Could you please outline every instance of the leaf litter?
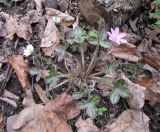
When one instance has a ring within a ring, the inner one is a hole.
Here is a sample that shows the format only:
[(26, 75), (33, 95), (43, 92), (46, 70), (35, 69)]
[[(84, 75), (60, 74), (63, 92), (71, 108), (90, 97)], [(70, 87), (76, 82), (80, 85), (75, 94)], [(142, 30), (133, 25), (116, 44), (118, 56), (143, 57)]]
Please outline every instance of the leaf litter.
[[(85, 23), (83, 17), (78, 15), (76, 21), (69, 13), (73, 15), (77, 14), (78, 5), (77, 1), (59, 0), (50, 1), (50, 0), (40, 1), (35, 0), (32, 4), (29, 0), (27, 4), (34, 7), (23, 13), (9, 13), (4, 10), (0, 12), (0, 36), (4, 39), (14, 42), (16, 38), (21, 38), (17, 45), (11, 53), (11, 55), (6, 57), (5, 52), (0, 52), (1, 75), (0, 82), (5, 81), (5, 65), (10, 64), (13, 69), (11, 76), (15, 72), (16, 77), (25, 93), (22, 97), (23, 99), (23, 110), (7, 118), (6, 127), (7, 131), (34, 132), (42, 131), (68, 132), (74, 131), (83, 132), (98, 131), (125, 132), (140, 131), (149, 132), (152, 127), (151, 123), (158, 122), (152, 120), (148, 113), (141, 111), (148, 105), (155, 108), (158, 112), (160, 99), (159, 97), (160, 91), (160, 74), (159, 70), (160, 64), (160, 57), (159, 36), (160, 30), (155, 26), (149, 24), (145, 27), (137, 27), (146, 20), (143, 15), (137, 16), (133, 19), (129, 19), (129, 25), (126, 25), (121, 29), (126, 32), (120, 32), (119, 27), (111, 27), (111, 33), (105, 30), (97, 30)], [(4, 90), (0, 99), (15, 107), (19, 105), (20, 97), (8, 91)], [(27, 56), (23, 55), (22, 49), (28, 45), (33, 45), (34, 49), (31, 54)], [(138, 66), (143, 71), (134, 72), (135, 68), (131, 68), (130, 63)], [(122, 105), (126, 111), (115, 110), (118, 105)], [(145, 33), (141, 33), (141, 28), (144, 28)], [(22, 4), (22, 1), (18, 1), (18, 6)], [(101, 111), (104, 107), (105, 111)], [(149, 122), (151, 126), (149, 129)]]

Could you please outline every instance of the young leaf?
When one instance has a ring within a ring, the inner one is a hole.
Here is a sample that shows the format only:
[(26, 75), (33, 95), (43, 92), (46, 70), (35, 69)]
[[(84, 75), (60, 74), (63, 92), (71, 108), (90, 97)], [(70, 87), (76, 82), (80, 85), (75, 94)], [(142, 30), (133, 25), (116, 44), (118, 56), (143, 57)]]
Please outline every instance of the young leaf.
[(119, 100), (120, 98), (119, 94), (119, 90), (116, 88), (114, 89), (113, 89), (111, 93), (110, 98), (112, 104), (116, 104)]
[(107, 39), (107, 35), (105, 31), (104, 30), (100, 33), (99, 33), (95, 30), (93, 30), (89, 32), (88, 35), (88, 42), (93, 45), (97, 45), (99, 43), (100, 46), (104, 48), (111, 48), (111, 44), (112, 45)]
[(83, 43), (87, 37), (86, 31), (84, 30), (79, 26), (78, 26), (73, 30), (71, 31), (69, 36), (66, 38), (68, 39), (66, 39), (69, 44), (73, 44), (74, 42), (79, 43)]
[(118, 89), (119, 91), (119, 95), (124, 98), (128, 97), (129, 95), (130, 94), (128, 89), (124, 87)]

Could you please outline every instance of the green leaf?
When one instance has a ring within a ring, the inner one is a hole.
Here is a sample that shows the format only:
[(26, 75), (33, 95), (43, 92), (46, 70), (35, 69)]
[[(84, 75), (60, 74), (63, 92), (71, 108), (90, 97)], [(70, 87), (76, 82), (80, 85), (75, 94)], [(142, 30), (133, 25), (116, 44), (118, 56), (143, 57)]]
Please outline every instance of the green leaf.
[(107, 109), (108, 108), (102, 107), (101, 107), (97, 109), (97, 114), (101, 116), (104, 114), (105, 111), (106, 113)]
[(74, 30), (70, 31), (70, 32), (67, 38), (66, 39), (69, 44), (73, 44), (74, 42), (79, 43), (83, 43), (87, 38), (88, 37), (86, 31), (84, 30), (79, 26), (77, 26)]
[(114, 89), (113, 89), (110, 96), (110, 100), (112, 104), (116, 104), (119, 100), (120, 98), (119, 94), (119, 90), (116, 88)]
[(104, 48), (111, 48), (112, 44), (107, 40), (107, 35), (105, 31), (104, 30), (100, 33), (99, 33), (95, 30), (93, 30), (89, 32), (88, 35), (88, 42), (92, 45), (97, 45), (98, 43), (98, 38), (99, 40), (99, 45)]
[(97, 104), (99, 103), (101, 99), (100, 96), (95, 96), (91, 98), (90, 101), (91, 103), (96, 105)]
[(7, 4), (12, 1), (10, 0), (0, 0), (0, 3)]
[(160, 20), (159, 20), (155, 23), (159, 28), (160, 26)]
[(58, 80), (56, 73), (57, 75), (56, 68), (54, 65), (51, 69), (49, 76), (46, 77), (45, 80), (46, 83), (49, 84), (49, 87), (52, 87), (56, 85), (59, 79)]
[(128, 97), (130, 94), (128, 89), (124, 87), (118, 89), (119, 91), (119, 95), (124, 98)]
[(85, 109), (88, 107), (88, 101), (79, 101), (77, 105), (78, 105), (79, 108), (84, 110)]
[(94, 104), (90, 103), (88, 103), (87, 106), (86, 110), (86, 114), (91, 118), (93, 119), (96, 118), (97, 114), (96, 108)]

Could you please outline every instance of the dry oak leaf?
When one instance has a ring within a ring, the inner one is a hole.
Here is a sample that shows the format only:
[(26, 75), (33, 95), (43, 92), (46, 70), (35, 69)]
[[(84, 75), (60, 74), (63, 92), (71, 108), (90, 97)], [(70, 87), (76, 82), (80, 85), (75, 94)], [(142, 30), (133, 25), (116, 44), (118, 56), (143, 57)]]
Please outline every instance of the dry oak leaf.
[(63, 27), (67, 27), (73, 24), (75, 20), (75, 18), (69, 15), (64, 13), (52, 8), (45, 8), (46, 12), (46, 18), (48, 21), (51, 17), (56, 16), (60, 17), (62, 19), (62, 23)]
[(49, 19), (46, 27), (42, 38), (40, 47), (41, 47), (45, 55), (50, 56), (54, 53), (54, 50), (57, 45), (59, 42), (60, 38), (60, 34), (55, 24), (54, 19), (53, 17)]
[(127, 101), (129, 105), (132, 109), (139, 109), (143, 107), (144, 103), (145, 96), (144, 92), (146, 89), (146, 88), (130, 81), (124, 74), (125, 73), (121, 73), (120, 77), (121, 75), (121, 77), (125, 82), (128, 88), (131, 95), (127, 98)]
[(100, 131), (99, 128), (98, 128), (93, 124), (93, 120), (89, 118), (88, 118), (85, 120), (82, 119), (82, 117), (80, 117), (75, 124), (76, 128), (77, 126), (78, 132), (99, 132)]
[(36, 10), (32, 10), (28, 12), (26, 16), (22, 17), (19, 15), (15, 14), (11, 15), (4, 12), (0, 12), (0, 17), (1, 15), (2, 19), (4, 19), (6, 23), (4, 25), (6, 32), (6, 38), (13, 39), (14, 34), (18, 34), (16, 35), (18, 36), (25, 39), (26, 40), (30, 40), (30, 39), (32, 36), (32, 31), (31, 24), (34, 23), (39, 22), (41, 18), (39, 14)]
[(106, 132), (149, 132), (149, 117), (145, 115), (145, 114), (140, 111), (134, 110), (128, 110), (124, 111), (114, 122), (108, 123), (105, 127), (107, 128), (103, 131)]
[(121, 45), (117, 47), (116, 46), (112, 46), (112, 47), (106, 55), (112, 54), (111, 55), (117, 58), (119, 58), (130, 61), (135, 62), (137, 62), (142, 59), (140, 55), (138, 55), (137, 51), (136, 53), (136, 48), (132, 47), (128, 47), (125, 45)]
[(64, 92), (64, 93), (61, 94), (54, 99), (47, 103), (45, 107), (46, 111), (53, 111), (57, 113), (58, 111), (58, 113), (62, 113), (67, 119), (67, 120), (72, 119), (79, 115), (80, 113), (80, 109), (76, 106), (76, 102), (74, 101), (70, 95)]
[(11, 55), (13, 56), (8, 56), (8, 60), (11, 65), (16, 73), (17, 76), (25, 92), (26, 91), (29, 89), (31, 89), (31, 86), (29, 80), (29, 76), (28, 71), (29, 73), (28, 61), (24, 59), (22, 55)]

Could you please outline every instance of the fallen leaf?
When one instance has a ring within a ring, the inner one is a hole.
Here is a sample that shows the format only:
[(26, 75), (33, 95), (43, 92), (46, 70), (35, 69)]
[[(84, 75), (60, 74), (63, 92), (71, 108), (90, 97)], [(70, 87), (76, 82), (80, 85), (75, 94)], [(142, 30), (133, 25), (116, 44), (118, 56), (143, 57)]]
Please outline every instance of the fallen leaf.
[(53, 17), (49, 19), (45, 30), (44, 33), (44, 34), (42, 38), (40, 47), (41, 47), (45, 55), (50, 56), (54, 53), (54, 50), (58, 43), (59, 43), (60, 35), (58, 30), (55, 24)]
[(116, 120), (116, 121), (113, 122), (106, 125), (106, 130), (105, 128), (104, 132), (137, 132), (135, 131), (140, 132), (149, 132), (149, 119), (150, 121), (149, 117), (140, 111), (132, 110), (127, 110), (123, 112)]
[(7, 132), (16, 132), (18, 131), (13, 129), (13, 125), (15, 122), (18, 116), (19, 115), (12, 115), (14, 116), (7, 117), (7, 119), (6, 128)]
[(46, 16), (47, 20), (48, 20), (54, 16), (58, 16), (59, 17), (62, 19), (62, 25), (65, 27), (67, 27), (73, 24), (75, 19), (75, 18), (69, 15), (64, 13), (52, 8), (45, 8), (46, 12)]
[(72, 129), (71, 128), (65, 120), (60, 116), (53, 112), (50, 112), (43, 110), (39, 112), (38, 111), (38, 116), (33, 120), (27, 123), (28, 124), (19, 131), (21, 132), (72, 132)]
[(35, 84), (34, 86), (36, 91), (38, 94), (43, 103), (46, 104), (48, 101), (49, 103), (49, 100), (46, 96), (44, 92), (40, 86), (41, 85)]
[(156, 82), (153, 80), (149, 78), (148, 78), (144, 75), (139, 75), (138, 78), (138, 82), (141, 86), (146, 87), (146, 88), (151, 90), (156, 93), (159, 93), (160, 95), (160, 85), (159, 87), (158, 82)]
[(18, 34), (16, 35), (18, 36), (25, 39), (26, 40), (30, 40), (30, 39), (32, 36), (32, 31), (31, 24), (34, 23), (40, 22), (42, 19), (42, 18), (39, 14), (39, 12), (35, 10), (32, 10), (28, 12), (26, 16), (22, 17), (19, 15), (15, 14), (11, 15), (4, 12), (0, 12), (0, 16), (5, 20), (5, 24), (4, 25), (6, 32), (6, 38), (13, 39), (14, 34)]
[(106, 77), (108, 76), (101, 78), (98, 82), (98, 83), (97, 87), (102, 90), (102, 94), (105, 96), (109, 95), (111, 90), (113, 89), (114, 85), (113, 83), (114, 79), (115, 78), (110, 77)]
[(112, 47), (106, 55), (110, 55), (110, 54), (115, 57), (118, 58), (119, 58), (130, 61), (135, 62), (137, 62), (142, 59), (141, 56), (136, 53), (136, 48), (126, 47), (128, 46), (122, 45), (117, 47), (113, 46)]
[(77, 116), (80, 112), (80, 110), (76, 107), (76, 103), (73, 100), (71, 96), (66, 93), (63, 93), (47, 103), (46, 105), (36, 104), (34, 103), (32, 95), (30, 90), (28, 90), (27, 93), (28, 99), (26, 99), (26, 102), (30, 102), (30, 104), (26, 103), (29, 105), (25, 105), (26, 107), (19, 113), (14, 122), (14, 123), (10, 129), (12, 128), (15, 130), (22, 132), (39, 132), (37, 131), (46, 132), (72, 132), (72, 130), (70, 126), (68, 124), (66, 120), (67, 119), (68, 120), (73, 118)]
[(98, 128), (93, 124), (93, 120), (89, 118), (88, 118), (85, 120), (82, 119), (82, 117), (80, 117), (75, 124), (76, 128), (77, 126), (78, 132), (99, 132), (100, 131), (99, 128)]
[(27, 123), (28, 122), (35, 118), (37, 118), (42, 110), (43, 110), (44, 106), (40, 104), (35, 104), (31, 106), (23, 109), (24, 110), (19, 113), (17, 118), (15, 122), (14, 121), (13, 129), (19, 129), (26, 125)]
[(154, 105), (158, 102), (160, 102), (160, 86), (153, 80), (149, 78), (148, 78), (144, 75), (139, 75), (138, 78), (138, 84), (144, 87), (146, 87), (146, 89), (144, 93), (145, 93), (145, 100), (149, 100), (150, 105)]
[(125, 82), (128, 88), (131, 95), (127, 98), (127, 101), (130, 107), (134, 109), (139, 109), (143, 107), (144, 103), (145, 96), (144, 92), (146, 89), (146, 88), (130, 81), (124, 74), (125, 73), (121, 73), (120, 77), (121, 75), (121, 77)]
[(72, 119), (79, 115), (80, 113), (80, 109), (76, 106), (76, 102), (73, 100), (71, 96), (66, 93), (62, 93), (62, 94), (58, 96), (53, 100), (52, 100), (46, 104), (45, 108), (47, 111), (51, 111), (63, 113), (67, 119)]
[(32, 88), (31, 87), (29, 80), (28, 72), (29, 72), (28, 62), (26, 59), (25, 61), (22, 55), (11, 55), (13, 56), (8, 56), (8, 60), (11, 65), (15, 71), (18, 78), (24, 90), (25, 91)]

